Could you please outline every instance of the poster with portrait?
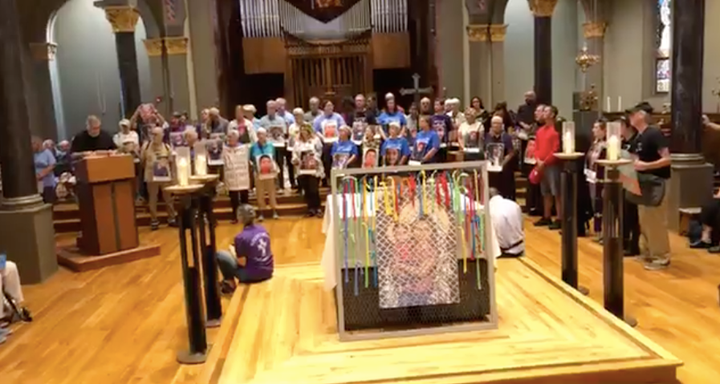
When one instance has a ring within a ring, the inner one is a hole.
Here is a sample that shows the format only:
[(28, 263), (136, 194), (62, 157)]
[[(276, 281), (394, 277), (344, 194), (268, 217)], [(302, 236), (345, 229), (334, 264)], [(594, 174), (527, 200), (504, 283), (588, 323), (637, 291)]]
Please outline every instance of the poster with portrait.
[(272, 126), (268, 128), (268, 140), (276, 147), (285, 147), (286, 144), (284, 128), (283, 126)]
[(389, 141), (388, 143), (384, 150), (385, 150), (384, 162), (386, 166), (396, 166), (401, 165), (402, 153), (402, 147), (399, 145), (391, 145)]
[(277, 175), (277, 169), (274, 161), (271, 155), (267, 154), (263, 154), (256, 157), (255, 161), (257, 174), (259, 179), (262, 180), (274, 179)]
[(251, 185), (249, 163), (249, 145), (241, 145), (233, 148), (224, 148), (222, 156), (224, 165), (224, 171), (225, 183), (228, 189), (232, 191), (239, 190), (249, 190)]
[(339, 131), (338, 133), (339, 128), (337, 123), (338, 122), (334, 120), (328, 119), (321, 122), (321, 133), (324, 143), (332, 143), (338, 140)]
[(336, 152), (332, 157), (332, 168), (335, 169), (345, 169), (351, 156), (352, 155), (348, 153)]
[[(421, 203), (420, 194), (402, 196), (399, 200), (397, 218), (392, 211), (389, 215), (385, 210), (377, 210), (377, 241), (376, 245), (378, 272), (379, 304), (382, 309), (459, 303), (460, 299), (458, 260), (457, 254), (459, 237), (454, 222), (454, 217), (444, 204), (437, 205), (435, 199), (431, 199), (432, 208), (425, 210), (431, 214), (420, 215)], [(434, 193), (433, 187), (428, 185), (425, 192), (429, 194)]]
[(300, 164), (298, 170), (298, 175), (316, 175), (318, 169), (319, 163), (317, 158), (312, 150), (305, 150), (300, 153)]
[(152, 174), (154, 182), (168, 182), (172, 181), (171, 169), (169, 156), (165, 155), (158, 155), (155, 159), (152, 166)]
[(361, 145), (364, 137), (366, 133), (366, 130), (368, 126), (364, 118), (356, 118), (352, 125), (351, 129), (352, 133), (352, 141), (357, 145)]
[(375, 148), (363, 148), (363, 155), (362, 168), (373, 168), (377, 167), (378, 163), (378, 150)]
[(486, 147), (486, 157), (488, 161), (488, 172), (502, 172), (503, 167), (504, 153), (505, 148), (503, 143), (489, 143)]
[(530, 139), (527, 143), (526, 149), (524, 154), (523, 161), (526, 164), (533, 165), (537, 164), (537, 161), (535, 155), (536, 143), (534, 139)]
[[(210, 139), (205, 140), (205, 145), (207, 153), (208, 165), (211, 166), (219, 166), (223, 165), (223, 159), (224, 137), (219, 139), (218, 134), (212, 134)], [(215, 136), (215, 138), (212, 137)]]
[(170, 141), (170, 145), (174, 148), (180, 147), (187, 146), (187, 141), (186, 143), (184, 132), (180, 131), (175, 131), (177, 132), (170, 132), (169, 137)]
[(465, 133), (463, 137), (464, 147), (464, 152), (468, 153), (479, 154), (484, 143), (483, 131), (477, 129), (473, 129)]
[(445, 141), (445, 136), (447, 132), (448, 127), (446, 127), (445, 122), (445, 120), (440, 118), (433, 118), (432, 121), (432, 127), (436, 132), (438, 134), (439, 140), (442, 143), (446, 142)]

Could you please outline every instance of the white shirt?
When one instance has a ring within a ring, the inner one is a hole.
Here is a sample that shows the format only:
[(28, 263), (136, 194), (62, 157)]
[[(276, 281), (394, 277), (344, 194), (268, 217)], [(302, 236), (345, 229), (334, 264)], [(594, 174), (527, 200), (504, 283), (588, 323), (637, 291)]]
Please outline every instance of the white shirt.
[(131, 142), (137, 146), (139, 145), (139, 138), (137, 132), (131, 130), (126, 134), (120, 131), (114, 135), (113, 140), (117, 148), (122, 148), (125, 143)]
[(499, 246), (503, 252), (518, 255), (525, 251), (522, 209), (519, 205), (515, 202), (498, 195), (491, 198), (489, 202), (491, 219), (497, 238)]

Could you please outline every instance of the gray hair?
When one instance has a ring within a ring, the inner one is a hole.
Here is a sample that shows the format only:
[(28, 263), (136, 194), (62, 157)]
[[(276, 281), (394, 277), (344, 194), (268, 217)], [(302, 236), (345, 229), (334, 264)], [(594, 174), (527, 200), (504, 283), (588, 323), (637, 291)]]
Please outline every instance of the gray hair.
[(497, 196), (501, 195), (500, 194), (497, 188), (494, 187), (490, 187), (488, 191), (490, 199), (491, 198)]
[(253, 224), (256, 216), (254, 207), (248, 204), (243, 204), (238, 208), (237, 213), (237, 218), (243, 225), (247, 226)]

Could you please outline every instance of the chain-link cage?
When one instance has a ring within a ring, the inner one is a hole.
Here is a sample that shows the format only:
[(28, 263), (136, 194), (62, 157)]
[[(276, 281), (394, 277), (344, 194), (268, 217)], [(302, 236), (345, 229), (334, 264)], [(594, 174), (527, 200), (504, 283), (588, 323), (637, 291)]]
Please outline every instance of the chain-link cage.
[[(342, 211), (339, 226), (339, 259), (341, 294), (338, 305), (342, 307), (340, 318), (344, 331), (368, 330), (383, 333), (412, 330), (419, 328), (490, 322), (493, 303), (488, 259), (485, 254), (486, 231), (484, 225), (487, 215), (472, 198), (484, 195), (483, 177), (467, 178), (470, 186), (475, 179), (476, 192), (466, 189), (454, 192), (452, 182), (440, 185), (439, 178), (428, 179), (426, 183), (418, 182), (409, 187), (405, 183), (408, 177), (400, 176), (381, 184), (376, 191), (353, 199), (344, 194), (346, 201), (340, 202)], [(357, 191), (342, 184), (346, 181), (340, 181), (338, 191)]]

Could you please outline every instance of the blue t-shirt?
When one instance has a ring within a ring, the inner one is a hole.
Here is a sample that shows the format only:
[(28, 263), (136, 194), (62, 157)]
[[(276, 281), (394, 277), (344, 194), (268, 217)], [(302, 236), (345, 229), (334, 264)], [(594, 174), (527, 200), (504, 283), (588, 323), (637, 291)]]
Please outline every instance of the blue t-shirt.
[(339, 133), (339, 128), (344, 125), (346, 125), (344, 120), (341, 115), (337, 113), (333, 113), (333, 114), (329, 116), (322, 114), (317, 117), (313, 123), (314, 130), (322, 136), (326, 138), (337, 137)]
[(406, 117), (403, 113), (399, 111), (395, 111), (394, 113), (390, 113), (384, 110), (380, 115), (377, 120), (382, 127), (386, 134), (387, 134), (389, 130), (388, 127), (391, 122), (395, 122), (399, 124), (401, 128), (407, 126), (407, 121)]
[(409, 157), (411, 154), (410, 148), (407, 140), (403, 137), (398, 137), (394, 138), (389, 138), (383, 142), (381, 149), (381, 155), (384, 159), (385, 164), (393, 166), (400, 165), (400, 160), (404, 157)]
[(271, 277), (273, 273), (274, 263), (268, 232), (261, 225), (252, 224), (244, 228), (242, 232), (237, 235), (234, 240), (234, 245), (237, 257), (246, 257), (247, 261), (245, 268), (249, 276), (255, 279), (266, 279)]
[[(416, 161), (422, 161), (427, 154), (433, 149), (439, 149), (440, 145), (440, 140), (437, 132), (433, 130), (427, 131), (418, 131), (413, 150), (412, 158)], [(430, 163), (434, 162), (438, 151), (436, 151), (435, 155), (429, 160), (424, 163)]]
[(359, 152), (356, 144), (350, 140), (341, 140), (333, 143), (331, 150), (332, 164), (332, 168), (344, 168), (348, 165), (348, 161), (353, 155), (358, 156)]
[[(34, 164), (36, 175), (40, 173), (44, 169), (52, 165), (56, 164), (56, 160), (54, 156), (50, 150), (46, 149), (34, 153)], [(43, 187), (54, 187), (55, 183), (54, 172), (50, 172), (41, 180)]]
[(275, 157), (275, 147), (270, 141), (266, 141), (264, 145), (262, 145), (258, 142), (254, 143), (251, 148), (250, 153), (251, 162), (256, 163), (257, 159), (262, 156), (267, 155), (272, 159), (276, 158)]

